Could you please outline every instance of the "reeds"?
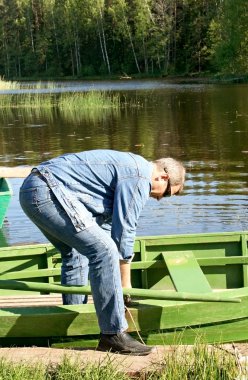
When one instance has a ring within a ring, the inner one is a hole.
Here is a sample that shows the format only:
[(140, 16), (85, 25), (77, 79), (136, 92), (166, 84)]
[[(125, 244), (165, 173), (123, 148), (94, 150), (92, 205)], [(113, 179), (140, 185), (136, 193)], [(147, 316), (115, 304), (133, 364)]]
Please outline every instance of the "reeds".
[(119, 108), (120, 104), (120, 100), (119, 95), (113, 95), (107, 92), (99, 91), (90, 91), (86, 93), (62, 93), (59, 97), (58, 101), (58, 105), (59, 109), (69, 109), (72, 111), (82, 108), (85, 109), (94, 109), (115, 108)]
[(80, 110), (88, 110), (117, 109), (120, 107), (120, 99), (118, 95), (113, 95), (105, 92), (97, 91), (90, 91), (92, 92), (80, 93), (62, 93), (58, 95), (51, 93), (28, 92), (17, 94), (0, 94), (0, 108), (57, 108), (62, 111), (69, 111), (74, 112)]
[(1, 76), (0, 79), (0, 90), (19, 90), (21, 88), (21, 84), (19, 82), (13, 81), (5, 81)]
[[(13, 93), (6, 93), (0, 94), (0, 108), (57, 108), (62, 111), (69, 111), (73, 113), (79, 110), (93, 110), (114, 109), (118, 109), (120, 106), (120, 96), (109, 92), (92, 90), (87, 92), (54, 92), (56, 85), (52, 82), (40, 82), (28, 84), (21, 86), (21, 84), (17, 82), (4, 81), (0, 77), (0, 90), (5, 91), (13, 91)], [(42, 89), (49, 90), (44, 93)]]
[(37, 89), (35, 90), (44, 89), (52, 89), (56, 88), (56, 84), (55, 83), (50, 81), (46, 82), (40, 82), (42, 81), (36, 82), (22, 83), (15, 81), (7, 81), (0, 77), (0, 89), (1, 91), (10, 90), (19, 90), (27, 88), (30, 89)]

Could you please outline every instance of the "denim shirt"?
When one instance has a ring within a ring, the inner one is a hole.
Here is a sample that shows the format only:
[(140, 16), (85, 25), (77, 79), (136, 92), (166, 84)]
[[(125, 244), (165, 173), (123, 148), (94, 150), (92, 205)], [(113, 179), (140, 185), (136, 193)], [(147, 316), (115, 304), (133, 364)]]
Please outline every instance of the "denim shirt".
[(96, 222), (103, 228), (110, 233), (118, 248), (121, 259), (128, 261), (132, 260), (133, 252), (133, 248), (137, 224), (139, 216), (149, 196), (151, 190), (152, 164), (142, 157), (132, 153), (109, 150), (94, 150), (82, 152), (66, 154), (42, 163), (36, 168), (46, 180), (47, 183), (71, 220), (77, 232), (89, 227)]

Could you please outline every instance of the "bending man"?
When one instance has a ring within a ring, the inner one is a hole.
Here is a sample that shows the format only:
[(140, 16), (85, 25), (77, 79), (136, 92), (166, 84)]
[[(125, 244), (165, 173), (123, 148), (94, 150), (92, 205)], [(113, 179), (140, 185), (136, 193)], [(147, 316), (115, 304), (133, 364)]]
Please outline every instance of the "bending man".
[[(146, 355), (151, 352), (152, 348), (141, 344), (125, 332), (128, 327), (125, 315), (122, 286), (130, 287), (130, 265), (133, 255), (133, 248), (138, 218), (149, 196), (159, 200), (165, 196), (176, 195), (182, 191), (185, 177), (185, 169), (179, 162), (171, 158), (165, 158), (150, 163), (142, 157), (131, 153), (108, 150), (94, 150), (77, 153), (66, 154), (42, 163), (33, 169), (31, 173), (25, 180), (20, 190), (20, 202), (23, 209), (28, 216), (38, 227), (52, 244), (62, 253), (62, 283), (77, 285), (82, 283), (80, 268), (85, 268), (85, 272), (89, 266), (89, 276), (96, 312), (101, 333), (98, 350), (117, 352), (127, 354)], [(80, 303), (68, 300), (65, 295), (64, 303)], [(123, 282), (121, 282), (120, 267), (120, 259)], [(85, 260), (85, 265), (78, 259)], [(85, 284), (88, 278), (85, 274)]]

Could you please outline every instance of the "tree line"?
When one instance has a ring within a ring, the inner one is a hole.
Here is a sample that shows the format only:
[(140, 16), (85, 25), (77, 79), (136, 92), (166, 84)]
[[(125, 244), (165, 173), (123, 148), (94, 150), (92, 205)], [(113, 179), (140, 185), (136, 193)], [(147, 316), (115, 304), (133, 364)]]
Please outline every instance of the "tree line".
[(243, 74), (248, 71), (248, 0), (242, 0), (0, 0), (0, 76), (6, 78), (43, 77), (80, 77), (100, 75), (167, 75), (212, 73)]

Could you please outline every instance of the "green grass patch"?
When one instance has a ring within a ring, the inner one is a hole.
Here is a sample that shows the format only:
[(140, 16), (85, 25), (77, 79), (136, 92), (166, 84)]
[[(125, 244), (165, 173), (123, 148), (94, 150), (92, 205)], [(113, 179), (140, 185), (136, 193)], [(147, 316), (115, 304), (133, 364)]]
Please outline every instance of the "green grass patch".
[(114, 95), (98, 91), (90, 91), (92, 92), (80, 93), (63, 93), (59, 95), (51, 93), (46, 94), (40, 93), (33, 93), (7, 94), (0, 94), (0, 108), (56, 108), (62, 111), (71, 111), (71, 112), (83, 110), (90, 110), (117, 109), (120, 107), (120, 99), (119, 95)]
[(190, 352), (186, 345), (185, 348), (178, 346), (178, 350), (172, 351), (169, 355), (165, 357), (159, 368), (149, 375), (146, 379), (153, 380), (198, 380), (230, 380), (237, 379), (237, 376), (240, 375), (240, 369), (235, 357), (230, 353), (217, 348), (218, 347), (212, 347), (205, 345), (200, 345), (196, 344)]
[(50, 365), (46, 366), (42, 364), (30, 365), (23, 363), (18, 364), (5, 360), (0, 360), (0, 380), (126, 380), (131, 379), (124, 373), (119, 371), (109, 357), (101, 363), (96, 365), (88, 364), (85, 365), (78, 360), (72, 361), (65, 356), (61, 364), (55, 365)]
[[(94, 90), (82, 93), (80, 92), (66, 92), (56, 93), (53, 91), (56, 86), (54, 82), (42, 82), (23, 84), (16, 82), (5, 81), (0, 78), (0, 90), (13, 90), (16, 92), (12, 94), (0, 94), (0, 108), (56, 108), (62, 111), (69, 111), (73, 112), (83, 110), (92, 110), (115, 109), (120, 108), (120, 98), (119, 94), (115, 94), (105, 91), (98, 91)], [(41, 92), (42, 88), (48, 90), (45, 94)], [(30, 89), (30, 92), (26, 91)]]
[(116, 108), (120, 108), (120, 99), (119, 95), (113, 95), (107, 92), (99, 91), (90, 91), (85, 93), (63, 93), (59, 96), (58, 103), (58, 108), (63, 110), (64, 109), (76, 110), (81, 108), (86, 109), (93, 109)]
[[(224, 350), (220, 347), (200, 344), (195, 344), (192, 349), (187, 346), (171, 346), (162, 361), (155, 362), (144, 371), (136, 374), (135, 379), (146, 380), (229, 380), (247, 378), (247, 371), (241, 368), (237, 361), (237, 357), (230, 352)], [(80, 361), (79, 357), (73, 360), (65, 356), (60, 364), (54, 365), (46, 365), (42, 364), (30, 365), (24, 363), (16, 364), (3, 359), (0, 360), (0, 380), (99, 380), (126, 380), (130, 379), (127, 367), (126, 372), (120, 371), (117, 364), (121, 360), (115, 361), (114, 357), (110, 355), (105, 356), (105, 359), (97, 364), (87, 364)], [(125, 355), (121, 364), (125, 364)]]

